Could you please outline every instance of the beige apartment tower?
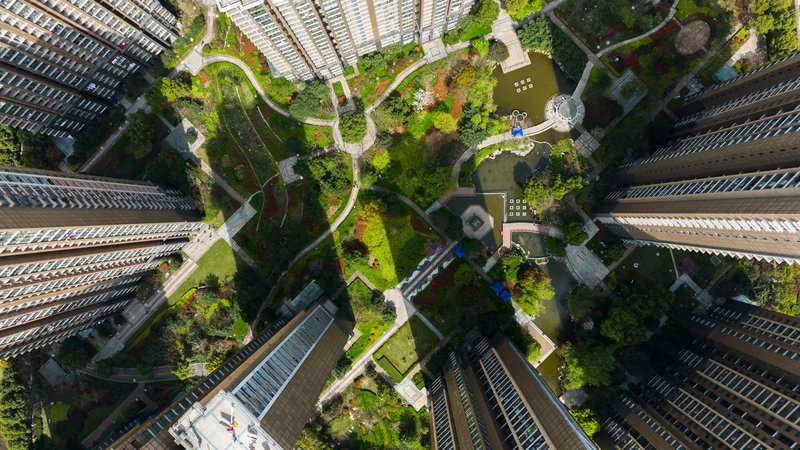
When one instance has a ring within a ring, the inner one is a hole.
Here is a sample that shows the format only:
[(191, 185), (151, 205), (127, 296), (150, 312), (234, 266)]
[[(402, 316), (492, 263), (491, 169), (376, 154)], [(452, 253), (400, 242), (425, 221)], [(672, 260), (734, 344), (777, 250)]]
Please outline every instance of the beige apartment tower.
[(622, 165), (614, 176), (619, 187), (608, 195), (597, 211), (597, 218), (618, 236), (638, 244), (652, 244), (672, 248), (779, 262), (800, 262), (800, 54), (796, 53), (727, 82), (714, 86), (687, 99), (678, 111), (679, 118), (670, 142), (647, 157)]
[(140, 278), (170, 255), (180, 251), (200, 225), (193, 201), (179, 193), (142, 182), (5, 167), (0, 166), (0, 358), (9, 358), (61, 340), (93, 326), (124, 308), (133, 297)]
[(73, 136), (100, 115), (108, 113), (114, 106), (124, 78), (149, 64), (151, 59), (169, 47), (179, 34), (177, 19), (156, 0), (0, 0), (0, 123), (27, 130), (60, 137)]
[(293, 79), (331, 78), (343, 74), (344, 67), (356, 64), (358, 56), (381, 49), (389, 45), (413, 42), (425, 42), (441, 37), (445, 31), (456, 28), (459, 22), (470, 10), (474, 0), (223, 0), (217, 0), (218, 10), (228, 14), (236, 25), (269, 61), (273, 75)]

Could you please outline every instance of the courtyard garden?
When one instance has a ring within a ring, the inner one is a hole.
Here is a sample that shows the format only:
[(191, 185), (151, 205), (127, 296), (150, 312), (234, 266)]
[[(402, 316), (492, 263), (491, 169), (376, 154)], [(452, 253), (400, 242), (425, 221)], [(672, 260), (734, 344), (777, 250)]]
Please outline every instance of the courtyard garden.
[(430, 448), (429, 417), (426, 409), (422, 409), (418, 412), (404, 402), (388, 382), (369, 365), (362, 374), (336, 398), (324, 405), (319, 416), (307, 424), (296, 446), (303, 449), (340, 448), (358, 449), (393, 448), (415, 450)]
[(604, 281), (612, 291), (616, 291), (624, 286), (630, 287), (635, 286), (662, 286), (667, 288), (673, 284), (677, 278), (673, 265), (669, 249), (661, 248), (654, 246), (642, 246), (636, 248), (615, 270), (608, 275)]
[(395, 382), (400, 382), (417, 363), (434, 349), (440, 340), (417, 316), (412, 316), (387, 342), (373, 354), (373, 358)]
[(607, 46), (641, 34), (658, 25), (668, 15), (670, 6), (668, 2), (659, 2), (657, 6), (653, 6), (652, 2), (641, 2), (633, 0), (608, 0), (601, 2), (589, 0), (567, 0), (565, 4), (555, 10), (557, 15), (590, 49), (596, 51)]
[(399, 281), (407, 276), (425, 256), (440, 251), (443, 245), (439, 237), (432, 232), (424, 221), (402, 202), (371, 191), (362, 191), (353, 211), (333, 234), (294, 266), (282, 283), (280, 294), (276, 301), (300, 291), (310, 280), (315, 279), (326, 292), (336, 292), (352, 274), (358, 271), (373, 283), (377, 290), (382, 291), (395, 287)]
[(512, 299), (515, 305), (531, 316), (537, 316), (544, 312), (546, 302), (550, 301), (554, 298), (555, 294), (551, 281), (536, 265), (532, 264), (518, 248), (514, 247), (504, 255), (488, 274), (493, 278), (500, 280), (512, 295)]
[(414, 42), (403, 45), (396, 44), (384, 47), (380, 52), (374, 52), (363, 55), (359, 58), (357, 65), (359, 74), (347, 81), (354, 97), (358, 97), (362, 100), (365, 107), (375, 102), (386, 90), (399, 73), (424, 56), (424, 52), (419, 44)]
[(446, 58), (421, 68), (408, 77), (376, 110), (374, 115), (378, 136), (374, 149), (365, 155), (364, 180), (402, 193), (424, 208), (455, 186), (451, 176), (452, 164), (468, 146), (475, 146), (491, 135), (506, 131), (507, 124), (496, 117), (492, 91), (496, 82), (492, 76), (494, 62), (473, 47), (450, 55)]
[(414, 298), (413, 303), (425, 317), (431, 321), (444, 335), (448, 335), (452, 332), (457, 331), (466, 332), (478, 324), (479, 319), (483, 314), (493, 312), (505, 313), (510, 317), (513, 313), (513, 309), (507, 304), (502, 302), (486, 283), (468, 263), (457, 260), (451, 264), (431, 282), (429, 286)]

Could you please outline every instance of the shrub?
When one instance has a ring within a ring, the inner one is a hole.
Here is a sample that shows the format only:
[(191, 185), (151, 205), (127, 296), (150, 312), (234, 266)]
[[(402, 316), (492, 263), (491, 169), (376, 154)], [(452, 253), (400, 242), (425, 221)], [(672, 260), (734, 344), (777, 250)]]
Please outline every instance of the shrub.
[(444, 112), (433, 112), (432, 115), (433, 126), (442, 132), (442, 133), (447, 134), (454, 132), (457, 128), (457, 124), (455, 120), (450, 113)]
[(486, 39), (482, 38), (478, 38), (471, 41), (471, 45), (477, 54), (484, 56), (488, 55), (489, 51), (490, 44)]
[(494, 61), (501, 62), (508, 58), (509, 54), (508, 48), (501, 41), (496, 40), (491, 43), (488, 52), (488, 58)]
[(581, 244), (589, 238), (588, 233), (584, 229), (584, 224), (579, 221), (574, 221), (569, 223), (564, 231), (564, 239), (567, 244), (576, 246)]
[(288, 109), (291, 114), (300, 119), (311, 117), (327, 116), (330, 112), (332, 107), (328, 86), (321, 80), (312, 80), (301, 90), (295, 93)]
[(587, 407), (571, 410), (570, 412), (576, 421), (586, 434), (591, 437), (600, 431), (601, 427), (600, 421), (596, 413), (591, 409)]

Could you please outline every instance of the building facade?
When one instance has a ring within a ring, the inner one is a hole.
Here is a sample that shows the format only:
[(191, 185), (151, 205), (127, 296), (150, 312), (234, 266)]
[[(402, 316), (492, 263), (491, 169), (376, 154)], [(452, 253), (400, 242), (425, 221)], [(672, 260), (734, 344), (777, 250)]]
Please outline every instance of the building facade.
[(517, 348), (505, 337), (499, 334), (490, 339), (481, 338), (464, 354), (451, 353), (443, 375), (432, 382), (429, 404), (432, 442), (434, 450), (477, 449), (592, 449), (596, 447)]
[(0, 5), (0, 123), (27, 130), (61, 137), (74, 135), (99, 116), (108, 112), (114, 107), (124, 79), (132, 73), (149, 64), (150, 60), (170, 46), (179, 34), (177, 18), (155, 0), (1, 0)]
[(800, 319), (741, 303), (729, 302), (724, 305), (712, 305), (704, 315), (692, 315), (684, 327), (695, 337), (691, 343), (680, 351), (675, 360), (667, 369), (650, 380), (626, 392), (602, 427), (616, 447), (622, 449), (645, 448), (694, 449), (714, 448), (795, 449), (800, 447)]
[(215, 371), (202, 383), (156, 416), (131, 429), (113, 442), (100, 447), (120, 450), (207, 449), (234, 448), (246, 442), (248, 448), (275, 449), (291, 449), (314, 412), (316, 403), (326, 381), (343, 351), (352, 323), (341, 317), (332, 302), (322, 299), (291, 317), (284, 316)]
[(8, 358), (59, 341), (91, 327), (124, 308), (134, 296), (138, 282), (144, 273), (154, 269), (171, 254), (178, 253), (200, 226), (193, 201), (179, 193), (142, 182), (5, 167), (0, 166), (0, 358)]
[(445, 31), (456, 28), (459, 22), (470, 10), (473, 0), (216, 0), (219, 10), (229, 15), (233, 22), (261, 52), (269, 62), (273, 75), (293, 79), (309, 80), (316, 77), (326, 79), (342, 75), (345, 67), (355, 65), (360, 55), (380, 50), (389, 45), (413, 42), (425, 42), (441, 37)]
[(687, 99), (682, 107), (670, 142), (647, 157), (622, 165), (615, 174), (615, 181), (619, 187), (608, 195), (597, 211), (597, 218), (618, 236), (640, 244), (651, 244), (680, 249), (782, 262), (800, 262), (800, 189), (798, 185), (800, 169), (800, 54), (794, 54), (747, 74), (713, 87)]

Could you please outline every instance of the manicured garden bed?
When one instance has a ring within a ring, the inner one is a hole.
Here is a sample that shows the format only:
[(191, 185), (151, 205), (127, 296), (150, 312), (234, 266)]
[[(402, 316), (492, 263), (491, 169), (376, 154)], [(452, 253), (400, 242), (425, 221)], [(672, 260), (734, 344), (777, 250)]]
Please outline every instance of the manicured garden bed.
[(667, 2), (662, 2), (657, 8), (648, 3), (631, 0), (607, 0), (600, 2), (589, 0), (568, 0), (556, 10), (557, 16), (574, 31), (589, 48), (596, 51), (609, 45), (641, 34), (651, 29), (657, 25), (667, 16), (669, 9)]

